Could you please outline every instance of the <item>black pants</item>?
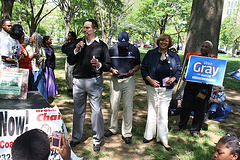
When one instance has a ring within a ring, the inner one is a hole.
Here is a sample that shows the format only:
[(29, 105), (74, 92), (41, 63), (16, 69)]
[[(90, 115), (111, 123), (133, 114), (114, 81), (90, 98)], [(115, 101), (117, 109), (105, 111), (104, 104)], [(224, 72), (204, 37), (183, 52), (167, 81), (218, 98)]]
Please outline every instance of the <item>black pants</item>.
[[(170, 102), (169, 110), (168, 115), (171, 116), (179, 115), (181, 112), (181, 108), (182, 110), (181, 106), (180, 108), (177, 107), (178, 103), (177, 101), (179, 100), (175, 99), (172, 99)], [(174, 109), (174, 111), (170, 110), (173, 109)], [(173, 112), (173, 115), (170, 113)]]
[[(187, 82), (187, 84), (184, 90), (183, 100), (181, 113), (180, 115), (180, 119), (179, 128), (181, 129), (185, 129), (189, 119), (192, 110), (193, 112), (194, 110), (194, 118), (192, 122), (191, 129), (191, 133), (195, 132), (198, 133), (200, 132), (204, 118), (204, 116), (209, 98), (210, 98), (212, 87), (212, 85), (210, 85), (199, 83), (191, 82)], [(204, 89), (208, 92), (206, 97), (204, 100), (200, 100), (197, 98), (196, 98), (200, 90), (201, 90)]]

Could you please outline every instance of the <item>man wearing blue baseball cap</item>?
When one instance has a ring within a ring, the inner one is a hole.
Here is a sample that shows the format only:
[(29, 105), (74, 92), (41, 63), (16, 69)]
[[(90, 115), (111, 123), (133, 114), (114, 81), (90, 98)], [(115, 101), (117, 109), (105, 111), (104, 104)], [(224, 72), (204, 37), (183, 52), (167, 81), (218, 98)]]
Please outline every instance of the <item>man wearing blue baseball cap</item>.
[(109, 130), (105, 133), (105, 137), (109, 137), (116, 134), (118, 130), (118, 108), (122, 97), (123, 105), (123, 109), (122, 132), (122, 138), (125, 142), (127, 144), (131, 143), (132, 135), (131, 130), (132, 132), (132, 118), (133, 102), (133, 98), (135, 90), (134, 73), (139, 70), (140, 64), (140, 54), (138, 48), (129, 43), (129, 37), (127, 32), (123, 31), (118, 34), (118, 43), (109, 50), (109, 52), (112, 64), (110, 71), (112, 72), (112, 76), (110, 82), (110, 94), (111, 116), (111, 120)]

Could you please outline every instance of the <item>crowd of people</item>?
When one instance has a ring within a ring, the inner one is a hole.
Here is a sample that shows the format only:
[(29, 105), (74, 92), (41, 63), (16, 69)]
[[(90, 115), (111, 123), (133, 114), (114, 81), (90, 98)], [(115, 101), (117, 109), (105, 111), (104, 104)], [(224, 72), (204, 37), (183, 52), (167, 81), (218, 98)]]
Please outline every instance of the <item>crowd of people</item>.
[[(149, 50), (143, 59), (142, 64), (140, 61), (140, 56), (138, 48), (129, 43), (129, 36), (127, 32), (123, 31), (118, 34), (118, 43), (107, 51), (106, 45), (100, 40), (96, 34), (98, 27), (95, 20), (91, 19), (85, 21), (84, 26), (84, 37), (76, 40), (75, 42), (66, 42), (62, 49), (66, 51), (68, 65), (74, 65), (73, 74), (73, 88), (74, 110), (72, 140), (70, 143), (71, 147), (74, 147), (80, 143), (83, 133), (86, 110), (86, 98), (89, 97), (90, 104), (92, 112), (93, 144), (93, 150), (99, 152), (103, 136), (107, 137), (114, 136), (119, 131), (118, 122), (118, 116), (119, 106), (122, 98), (123, 106), (123, 115), (121, 129), (122, 138), (126, 144), (130, 144), (132, 139), (132, 122), (133, 100), (135, 87), (134, 80), (134, 73), (141, 69), (142, 78), (146, 82), (148, 106), (148, 112), (146, 126), (143, 141), (143, 143), (148, 143), (154, 139), (162, 144), (167, 151), (173, 151), (168, 142), (168, 115), (176, 115), (180, 114), (181, 119), (179, 125), (174, 131), (178, 131), (185, 129), (192, 110), (195, 114), (191, 129), (192, 136), (197, 136), (200, 132), (204, 119), (206, 116), (210, 119), (215, 117), (208, 115), (217, 115), (219, 106), (224, 113), (224, 105), (225, 99), (219, 100), (218, 96), (220, 92), (212, 91), (212, 85), (204, 83), (187, 82), (185, 89), (177, 99), (172, 99), (172, 90), (175, 82), (177, 82), (181, 76), (181, 66), (180, 59), (177, 53), (170, 48), (173, 46), (172, 39), (168, 34), (161, 34), (157, 40), (158, 47), (152, 50)], [(101, 108), (103, 82), (102, 77), (102, 72), (110, 71), (112, 74), (110, 81), (110, 100), (111, 118), (108, 130), (103, 134), (104, 127)], [(199, 56), (208, 57), (214, 45), (209, 41), (204, 41)], [(172, 113), (170, 109), (175, 107), (177, 109)], [(70, 38), (72, 33), (68, 33)], [(199, 96), (200, 93), (205, 96)]]
[(25, 46), (24, 42), (25, 38), (25, 34), (23, 28), (20, 24), (16, 24), (12, 25), (11, 20), (5, 18), (2, 22), (2, 30), (0, 33), (0, 67), (2, 68), (6, 67), (13, 68), (19, 68), (28, 69), (29, 71), (28, 87), (28, 91), (39, 91), (44, 98), (48, 101), (48, 97), (52, 97), (57, 95), (58, 91), (55, 77), (54, 73), (55, 65), (55, 57), (54, 50), (51, 46), (52, 42), (50, 36), (46, 36), (42, 37), (40, 34), (36, 33), (32, 34), (29, 40), (29, 45)]
[[(176, 101), (172, 99), (172, 92), (174, 85), (181, 77), (181, 63), (178, 54), (170, 48), (174, 45), (171, 36), (166, 34), (161, 34), (158, 38), (156, 43), (158, 47), (148, 51), (141, 62), (138, 48), (129, 43), (129, 36), (127, 32), (123, 31), (118, 34), (118, 43), (109, 49), (105, 43), (97, 37), (98, 23), (93, 19), (89, 19), (84, 22), (84, 37), (77, 39), (75, 32), (69, 32), (68, 36), (62, 48), (62, 52), (66, 54), (66, 62), (65, 66), (67, 90), (73, 93), (74, 107), (73, 120), (72, 139), (69, 146), (74, 147), (80, 143), (83, 135), (87, 101), (88, 96), (92, 113), (93, 147), (93, 151), (99, 151), (104, 137), (114, 136), (118, 131), (118, 112), (121, 99), (123, 103), (123, 117), (121, 129), (122, 138), (126, 144), (130, 144), (132, 140), (132, 128), (133, 100), (135, 89), (134, 75), (140, 68), (142, 77), (146, 85), (148, 106), (147, 120), (143, 139), (143, 143), (148, 143), (154, 139), (162, 144), (167, 151), (173, 151), (168, 142), (168, 116), (180, 114), (180, 121), (178, 127), (173, 131), (180, 131), (186, 128), (191, 112), (194, 111), (194, 118), (191, 127), (190, 132), (192, 136), (196, 136), (200, 133), (205, 117), (210, 119), (215, 117), (224, 113), (224, 104), (226, 97), (221, 86), (214, 86), (205, 83), (187, 82), (185, 89)], [(56, 80), (54, 75), (55, 63), (54, 49), (51, 47), (52, 41), (50, 36), (42, 36), (37, 33), (32, 34), (29, 41), (30, 45), (25, 48), (22, 44), (24, 40), (24, 33), (21, 25), (13, 25), (11, 28), (11, 20), (3, 20), (3, 30), (0, 34), (0, 38), (1, 62), (3, 66), (10, 67), (17, 67), (29, 69), (29, 90), (38, 90), (46, 99), (51, 96), (58, 94)], [(103, 116), (101, 108), (102, 103), (103, 81), (102, 72), (111, 72), (112, 76), (110, 80), (110, 96), (111, 118), (108, 130), (104, 134), (104, 125)], [(214, 45), (209, 40), (202, 43), (201, 52), (198, 56), (208, 57)], [(214, 157), (217, 157), (219, 152), (228, 142), (225, 137), (218, 141)], [(229, 154), (239, 158), (239, 147), (238, 150)], [(176, 111), (172, 112), (170, 109), (175, 107)]]

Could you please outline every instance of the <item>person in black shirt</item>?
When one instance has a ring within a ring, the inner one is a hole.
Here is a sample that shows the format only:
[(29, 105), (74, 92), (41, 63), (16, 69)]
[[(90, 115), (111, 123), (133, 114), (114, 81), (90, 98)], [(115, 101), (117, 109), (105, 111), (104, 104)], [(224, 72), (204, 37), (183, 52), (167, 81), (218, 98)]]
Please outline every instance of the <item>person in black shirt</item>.
[[(194, 111), (194, 116), (191, 127), (190, 131), (193, 137), (194, 136), (198, 136), (202, 127), (202, 126), (204, 119), (204, 115), (207, 107), (208, 101), (211, 95), (212, 87), (212, 85), (204, 83), (200, 83), (187, 81), (184, 91), (182, 106), (182, 108), (180, 116), (180, 121), (178, 125), (173, 131), (179, 131), (186, 128), (189, 119), (191, 114), (191, 111)], [(213, 47), (213, 45), (211, 41), (206, 41), (202, 43), (201, 52), (201, 56), (205, 57), (209, 57), (209, 55)]]
[[(67, 57), (66, 56), (65, 67), (65, 75), (67, 88), (68, 92), (72, 92), (73, 84), (73, 70), (74, 66), (73, 65), (69, 65), (67, 61)], [(77, 37), (76, 33), (74, 32), (69, 32), (68, 35), (67, 39), (65, 41), (64, 45), (62, 47), (62, 52), (66, 54), (67, 56), (68, 54), (69, 48), (70, 50), (72, 46), (75, 41), (76, 41)]]
[(73, 72), (73, 92), (74, 106), (73, 123), (73, 127), (72, 140), (70, 144), (73, 147), (80, 143), (83, 134), (84, 122), (86, 111), (86, 105), (87, 95), (89, 98), (90, 104), (92, 111), (92, 126), (94, 135), (93, 136), (93, 147), (94, 151), (100, 151), (100, 145), (102, 141), (104, 134), (104, 124), (103, 117), (101, 109), (102, 97), (103, 86), (103, 82), (102, 71), (109, 71), (110, 67), (110, 58), (107, 45), (96, 36), (96, 32), (98, 28), (97, 22), (93, 19), (85, 20), (84, 27), (84, 37), (76, 41), (72, 50), (68, 55), (68, 62), (71, 66), (75, 64)]

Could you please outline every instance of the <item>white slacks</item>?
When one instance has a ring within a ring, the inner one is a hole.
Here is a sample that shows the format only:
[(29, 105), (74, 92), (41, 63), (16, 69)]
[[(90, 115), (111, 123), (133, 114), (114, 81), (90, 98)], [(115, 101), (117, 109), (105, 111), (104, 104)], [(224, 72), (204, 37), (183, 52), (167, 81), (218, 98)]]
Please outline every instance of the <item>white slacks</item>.
[(161, 141), (164, 144), (168, 144), (168, 111), (169, 105), (172, 95), (172, 89), (168, 89), (165, 87), (154, 88), (154, 87), (147, 85), (147, 92), (148, 106), (148, 110), (147, 121), (144, 136), (145, 139), (150, 140), (156, 137), (157, 142)]

